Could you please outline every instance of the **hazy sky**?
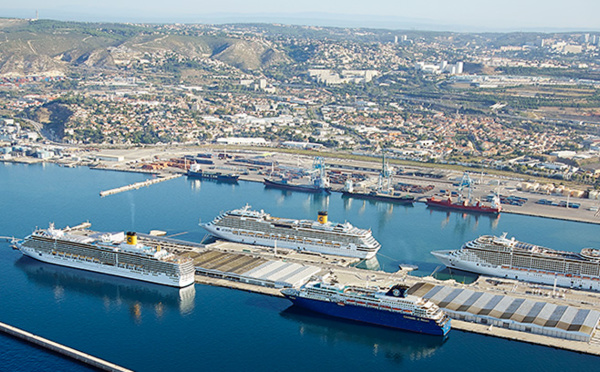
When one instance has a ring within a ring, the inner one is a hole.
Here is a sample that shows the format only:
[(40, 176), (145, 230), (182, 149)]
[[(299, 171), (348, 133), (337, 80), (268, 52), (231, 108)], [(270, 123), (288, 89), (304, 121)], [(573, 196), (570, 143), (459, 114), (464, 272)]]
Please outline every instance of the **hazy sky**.
[(16, 1), (0, 0), (0, 17), (33, 17), (38, 9), (40, 18), (87, 21), (176, 22), (213, 22), (244, 21), (323, 24), (351, 22), (355, 25), (375, 26), (412, 29), (417, 28), (443, 29), (463, 31), (490, 30), (509, 31), (528, 30), (600, 30), (600, 0), (421, 0), (361, 0), (303, 0), (299, 1), (279, 0), (220, 0), (216, 1), (198, 0), (117, 0), (90, 1), (82, 0), (22, 0)]

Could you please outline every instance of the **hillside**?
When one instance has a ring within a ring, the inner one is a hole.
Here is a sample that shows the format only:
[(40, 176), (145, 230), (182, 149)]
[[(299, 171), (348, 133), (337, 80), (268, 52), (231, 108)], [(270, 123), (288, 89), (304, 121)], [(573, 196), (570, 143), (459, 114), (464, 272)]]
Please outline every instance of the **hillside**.
[(2, 19), (0, 23), (0, 38), (2, 46), (0, 50), (0, 77), (15, 77), (29, 75), (44, 75), (48, 76), (65, 75), (77, 67), (112, 69), (151, 59), (160, 59), (166, 56), (174, 56), (180, 60), (197, 60), (203, 58), (214, 59), (244, 70), (256, 70), (273, 64), (290, 62), (289, 57), (264, 40), (251, 40), (204, 32), (199, 32), (195, 35), (177, 33), (162, 27), (119, 24), (82, 23), (41, 20), (37, 21)]

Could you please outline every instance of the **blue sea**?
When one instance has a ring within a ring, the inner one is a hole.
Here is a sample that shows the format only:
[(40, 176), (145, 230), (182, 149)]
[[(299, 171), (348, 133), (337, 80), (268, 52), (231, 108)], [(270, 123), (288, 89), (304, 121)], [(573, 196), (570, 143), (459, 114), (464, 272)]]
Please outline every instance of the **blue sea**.
[[(0, 321), (137, 371), (203, 370), (214, 371), (307, 371), (402, 370), (489, 371), (526, 370), (535, 371), (596, 370), (600, 358), (592, 356), (452, 330), (446, 339), (375, 327), (324, 317), (296, 309), (287, 300), (230, 289), (200, 285), (181, 290), (40, 263), (12, 250), (9, 242), (0, 242)], [(508, 234), (522, 240), (559, 249), (578, 251), (583, 247), (598, 246), (599, 225), (505, 214), (497, 218), (431, 210), (420, 204), (405, 206), (342, 198), (340, 194), (312, 195), (264, 188), (262, 184), (245, 182), (230, 184), (179, 178), (144, 188), (102, 198), (100, 191), (148, 179), (147, 175), (80, 168), (64, 168), (54, 165), (25, 165), (0, 163), (0, 236), (25, 237), (37, 227), (47, 227), (51, 221), (58, 227), (73, 226), (88, 220), (96, 231), (132, 230), (144, 233), (157, 228), (179, 239), (200, 242), (207, 234), (197, 225), (201, 221), (209, 221), (221, 212), (248, 204), (276, 216), (315, 219), (318, 211), (327, 210), (331, 221), (348, 221), (359, 227), (370, 228), (382, 246), (376, 265), (387, 271), (396, 271), (400, 262), (419, 265), (416, 275), (434, 275), (464, 281), (473, 280), (468, 274), (447, 272), (430, 254), (432, 250), (458, 248), (461, 244), (482, 234)], [(0, 334), (0, 370), (19, 371), (83, 371), (88, 367)]]

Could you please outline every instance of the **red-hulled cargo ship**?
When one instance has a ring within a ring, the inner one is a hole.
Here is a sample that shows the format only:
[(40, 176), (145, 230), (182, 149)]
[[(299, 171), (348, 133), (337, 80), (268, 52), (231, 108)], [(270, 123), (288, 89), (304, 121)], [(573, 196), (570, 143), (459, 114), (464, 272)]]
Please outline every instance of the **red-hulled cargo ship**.
[(495, 197), (490, 205), (484, 205), (478, 201), (474, 204), (471, 204), (466, 200), (455, 202), (453, 202), (451, 198), (443, 199), (438, 199), (434, 197), (429, 197), (431, 198), (427, 198), (426, 203), (428, 206), (435, 207), (458, 210), (462, 210), (471, 212), (480, 213), (499, 214), (501, 210), (501, 205), (499, 199)]

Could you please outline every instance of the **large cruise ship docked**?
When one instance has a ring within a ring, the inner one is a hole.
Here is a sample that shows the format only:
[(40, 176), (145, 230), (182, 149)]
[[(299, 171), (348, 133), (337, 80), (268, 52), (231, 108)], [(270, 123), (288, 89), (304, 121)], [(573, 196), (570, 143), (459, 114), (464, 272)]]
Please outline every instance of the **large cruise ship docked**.
[(48, 229), (38, 229), (15, 245), (23, 254), (42, 262), (133, 279), (176, 287), (185, 287), (194, 283), (195, 269), (191, 260), (187, 259), (178, 259), (170, 252), (137, 243), (137, 235), (133, 232), (128, 232), (126, 237), (124, 232), (112, 233), (99, 233), (85, 230), (55, 229), (52, 223)]
[(233, 210), (223, 213), (210, 222), (202, 225), (210, 234), (223, 239), (236, 242), (314, 252), (367, 259), (374, 257), (381, 245), (373, 238), (371, 230), (361, 229), (353, 226), (349, 223), (340, 224), (327, 221), (327, 212), (319, 212), (319, 221), (290, 219), (273, 217), (263, 211), (253, 211), (248, 205), (243, 208)]
[(460, 250), (435, 251), (431, 253), (448, 267), (486, 275), (552, 285), (556, 282), (558, 286), (600, 291), (600, 249), (585, 248), (579, 253), (560, 251), (518, 241), (514, 238), (508, 239), (504, 233), (501, 237), (484, 235), (464, 244)]
[(331, 316), (373, 324), (421, 333), (444, 336), (448, 333), (451, 327), (451, 320), (438, 306), (428, 300), (406, 293), (408, 287), (396, 285), (385, 291), (370, 287), (344, 286), (332, 284), (327, 284), (321, 281), (314, 281), (306, 284), (298, 289), (288, 288), (282, 290), (283, 294), (296, 305), (320, 313)]

